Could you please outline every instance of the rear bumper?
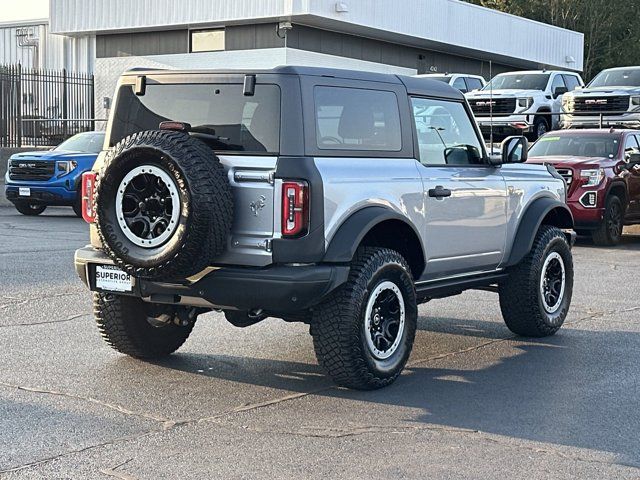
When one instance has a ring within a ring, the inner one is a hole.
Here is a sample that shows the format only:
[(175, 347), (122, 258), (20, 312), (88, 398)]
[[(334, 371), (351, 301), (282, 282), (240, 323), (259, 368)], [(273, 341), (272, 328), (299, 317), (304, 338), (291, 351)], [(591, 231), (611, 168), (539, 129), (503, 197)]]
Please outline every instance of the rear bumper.
[[(349, 265), (316, 264), (300, 266), (279, 265), (263, 268), (226, 267), (213, 270), (197, 280), (177, 283), (159, 282), (133, 278), (133, 291), (123, 294), (143, 298), (148, 301), (157, 303), (178, 304), (237, 310), (254, 310), (261, 309), (267, 312), (292, 313), (307, 309), (321, 302), (331, 292), (346, 281), (349, 273)], [(102, 252), (91, 247), (86, 247), (75, 251), (75, 268), (82, 281), (93, 291), (101, 291), (95, 287), (95, 264), (113, 265), (112, 260)]]

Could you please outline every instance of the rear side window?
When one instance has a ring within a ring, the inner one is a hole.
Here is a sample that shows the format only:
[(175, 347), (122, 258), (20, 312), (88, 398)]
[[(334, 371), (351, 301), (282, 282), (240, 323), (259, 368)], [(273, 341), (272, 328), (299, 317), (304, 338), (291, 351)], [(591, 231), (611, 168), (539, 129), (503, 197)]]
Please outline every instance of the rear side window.
[(322, 150), (390, 151), (398, 152), (402, 149), (400, 118), (397, 98), (394, 92), (337, 87), (316, 87), (314, 91), (316, 124), (317, 147)]
[(147, 84), (145, 95), (136, 96), (132, 86), (121, 86), (114, 114), (109, 144), (112, 146), (130, 134), (146, 130), (157, 130), (162, 121), (174, 121), (190, 123), (193, 134), (204, 141), (216, 151), (263, 153), (278, 153), (280, 132), (280, 88), (275, 85), (256, 85), (254, 96), (243, 96), (243, 85), (237, 84)]

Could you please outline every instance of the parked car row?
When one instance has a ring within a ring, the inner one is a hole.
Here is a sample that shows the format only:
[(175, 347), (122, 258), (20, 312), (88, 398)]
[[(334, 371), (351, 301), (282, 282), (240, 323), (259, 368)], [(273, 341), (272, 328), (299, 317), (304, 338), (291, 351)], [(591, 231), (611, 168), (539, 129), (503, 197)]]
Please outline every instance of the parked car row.
[(535, 142), (529, 151), (527, 163), (552, 164), (567, 183), (567, 203), (575, 219), (575, 230), (582, 235), (591, 236), (596, 245), (615, 245), (620, 242), (624, 225), (640, 224), (640, 67), (621, 67), (603, 70), (586, 87), (579, 73), (564, 71), (524, 71), (499, 74), (482, 87), (469, 89), (468, 74), (427, 75), (421, 76), (447, 82), (463, 92), (486, 140), (501, 139), (509, 135), (524, 135)]
[(488, 139), (491, 133), (496, 139), (511, 135), (525, 135), (531, 140), (536, 140), (548, 131), (559, 129), (615, 127), (620, 128), (640, 128), (640, 66), (614, 68), (603, 70), (586, 87), (579, 73), (567, 71), (520, 71), (497, 74), (487, 85), (481, 76), (456, 73), (419, 75), (418, 77), (435, 79), (446, 82), (464, 93), (484, 136)]

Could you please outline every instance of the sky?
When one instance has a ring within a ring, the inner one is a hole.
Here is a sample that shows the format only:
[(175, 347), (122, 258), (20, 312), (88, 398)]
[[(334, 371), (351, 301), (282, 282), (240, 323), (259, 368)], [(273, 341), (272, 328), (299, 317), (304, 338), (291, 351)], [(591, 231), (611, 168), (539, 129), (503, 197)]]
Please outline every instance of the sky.
[(39, 19), (48, 17), (49, 5), (49, 0), (0, 0), (0, 22), (31, 19)]

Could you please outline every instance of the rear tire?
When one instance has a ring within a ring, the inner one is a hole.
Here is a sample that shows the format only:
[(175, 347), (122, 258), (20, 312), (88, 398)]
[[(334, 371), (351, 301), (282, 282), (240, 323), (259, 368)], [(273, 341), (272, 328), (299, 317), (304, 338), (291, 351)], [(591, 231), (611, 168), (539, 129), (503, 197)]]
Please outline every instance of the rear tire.
[(522, 261), (511, 269), (507, 280), (500, 284), (499, 289), (500, 305), (504, 321), (509, 329), (516, 334), (529, 337), (543, 337), (555, 334), (561, 327), (568, 313), (571, 301), (574, 275), (572, 255), (569, 244), (563, 232), (557, 227), (542, 225), (536, 235), (531, 251)]
[[(130, 297), (112, 294), (94, 293), (94, 311), (95, 319), (102, 337), (112, 348), (122, 353), (136, 358), (151, 359), (167, 356), (177, 350), (188, 338), (193, 328), (193, 321), (185, 326), (177, 325), (172, 321), (175, 317), (175, 311), (171, 307), (151, 304), (134, 297)], [(161, 322), (153, 319), (164, 315), (166, 322)]]
[(27, 203), (15, 203), (15, 207), (18, 212), (26, 216), (36, 216), (41, 214), (45, 211), (47, 207), (43, 205), (39, 205)]
[(414, 283), (406, 260), (396, 251), (384, 248), (365, 247), (358, 250), (352, 263), (348, 281), (331, 295), (329, 299), (314, 310), (311, 327), (316, 356), (320, 364), (338, 385), (350, 388), (364, 390), (378, 389), (391, 384), (401, 373), (410, 355), (415, 335), (417, 319), (417, 307)]
[(620, 198), (614, 195), (607, 197), (604, 217), (602, 223), (597, 230), (592, 232), (592, 239), (594, 243), (599, 246), (614, 246), (620, 243), (624, 224), (624, 212)]

